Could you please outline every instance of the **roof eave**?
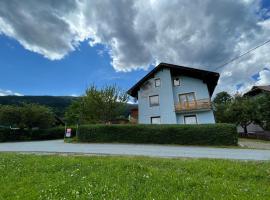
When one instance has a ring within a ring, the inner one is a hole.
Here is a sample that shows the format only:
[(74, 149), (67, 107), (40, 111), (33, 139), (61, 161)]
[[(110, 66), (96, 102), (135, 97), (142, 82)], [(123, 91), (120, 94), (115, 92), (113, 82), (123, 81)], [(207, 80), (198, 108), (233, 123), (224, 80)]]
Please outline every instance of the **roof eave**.
[[(217, 84), (220, 74), (216, 72), (209, 71), (203, 70), (187, 67), (164, 63), (161, 63), (158, 65), (146, 75), (132, 87), (127, 91), (128, 94), (133, 97), (138, 97), (138, 93), (137, 95), (140, 86), (154, 74), (159, 70), (162, 68), (178, 69), (180, 67), (187, 72), (194, 70), (196, 75), (204, 73), (205, 74), (201, 76), (205, 76), (205, 78), (201, 78), (207, 85), (210, 97), (211, 97)], [(215, 77), (215, 79), (211, 81), (209, 81), (209, 76), (214, 77)]]

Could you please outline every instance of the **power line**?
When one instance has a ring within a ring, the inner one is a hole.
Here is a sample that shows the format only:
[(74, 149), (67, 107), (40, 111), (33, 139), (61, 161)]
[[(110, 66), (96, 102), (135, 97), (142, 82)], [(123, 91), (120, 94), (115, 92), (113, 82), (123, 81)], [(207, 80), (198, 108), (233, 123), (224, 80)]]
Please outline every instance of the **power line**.
[(229, 64), (230, 63), (231, 63), (240, 58), (246, 55), (259, 48), (269, 43), (270, 41), (270, 39), (266, 41), (249, 50), (242, 54), (241, 54), (238, 56), (230, 60), (219, 66), (214, 69), (214, 71), (215, 71)]

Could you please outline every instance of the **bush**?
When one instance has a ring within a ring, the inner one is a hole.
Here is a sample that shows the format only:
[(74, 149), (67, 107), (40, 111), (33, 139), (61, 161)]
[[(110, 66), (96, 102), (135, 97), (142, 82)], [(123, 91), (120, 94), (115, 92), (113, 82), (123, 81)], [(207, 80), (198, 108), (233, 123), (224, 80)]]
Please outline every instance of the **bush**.
[(78, 140), (80, 142), (106, 142), (133, 143), (141, 143), (164, 144), (174, 144), (197, 145), (237, 145), (238, 141), (236, 126), (229, 124), (205, 124), (203, 125), (87, 125), (79, 127)]
[(56, 139), (60, 139), (64, 137), (64, 127), (56, 127), (54, 128), (47, 129), (33, 130), (21, 130), (23, 129), (14, 130), (7, 128), (0, 128), (0, 142), (9, 141), (18, 141), (37, 140), (43, 140)]

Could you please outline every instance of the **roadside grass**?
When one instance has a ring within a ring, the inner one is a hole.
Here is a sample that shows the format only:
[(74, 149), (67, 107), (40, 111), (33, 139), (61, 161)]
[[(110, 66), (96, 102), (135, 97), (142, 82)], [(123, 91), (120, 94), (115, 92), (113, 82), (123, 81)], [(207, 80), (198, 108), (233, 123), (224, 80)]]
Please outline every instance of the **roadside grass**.
[[(234, 149), (245, 148), (249, 148), (247, 147), (242, 147), (238, 145), (237, 146), (233, 146), (217, 145), (188, 145), (172, 144), (155, 144), (150, 143), (146, 144), (142, 143), (137, 143), (135, 144), (148, 145), (158, 145), (165, 146), (182, 147), (202, 147), (219, 148), (229, 148)], [(71, 138), (64, 138), (64, 142), (67, 143), (77, 143), (94, 144), (131, 144), (129, 143), (112, 142), (109, 143), (101, 142), (79, 142), (77, 137), (73, 137)]]
[(237, 161), (210, 159), (165, 159), (138, 157), (77, 156), (49, 155), (28, 155), (8, 153), (0, 153), (0, 200), (23, 199), (29, 200), (34, 199), (106, 199), (172, 199), (203, 199), (207, 200), (212, 199), (269, 199), (270, 195), (270, 162)]
[[(194, 147), (201, 147), (220, 148), (239, 149), (253, 149), (270, 150), (270, 141), (266, 141), (262, 140), (254, 139), (238, 138), (238, 145), (236, 146), (232, 146), (218, 145), (220, 146), (214, 145), (210, 145), (212, 146), (206, 145), (188, 145), (170, 144), (142, 144), (145, 145), (160, 145), (173, 146), (180, 147), (182, 146), (187, 147), (185, 146)], [(64, 138), (64, 142), (69, 143), (84, 143), (84, 142), (79, 142), (77, 137), (74, 137), (70, 138)], [(109, 143), (109, 144), (124, 144), (126, 143), (113, 142), (111, 143)], [(94, 142), (93, 143), (89, 142), (85, 142), (85, 143), (89, 144), (98, 144)], [(108, 144), (108, 143), (98, 143), (99, 144)]]
[(77, 137), (67, 138), (66, 136), (64, 139), (64, 142), (69, 143), (77, 143), (78, 141), (77, 142)]
[(256, 149), (270, 150), (270, 141), (261, 140), (255, 139), (239, 138), (239, 143), (242, 147), (240, 148)]
[(270, 144), (270, 140), (262, 140), (258, 139), (246, 138), (239, 138), (238, 140), (241, 142), (254, 142), (263, 143)]

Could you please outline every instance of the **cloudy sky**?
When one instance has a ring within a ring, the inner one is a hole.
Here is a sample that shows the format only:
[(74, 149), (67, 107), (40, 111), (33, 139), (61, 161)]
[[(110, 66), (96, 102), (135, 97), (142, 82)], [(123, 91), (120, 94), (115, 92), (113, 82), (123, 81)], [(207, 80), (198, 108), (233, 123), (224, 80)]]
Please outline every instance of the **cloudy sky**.
[[(38, 1), (34, 0), (0, 0), (0, 95), (80, 95), (88, 85), (94, 83), (99, 86), (115, 83), (124, 89), (128, 89), (159, 62), (165, 62), (210, 70), (214, 70), (223, 63), (265, 41), (270, 39), (270, 0), (264, 0), (161, 0), (133, 0), (119, 0), (115, 1), (107, 0), (67, 0), (63, 1), (53, 0)], [(242, 92), (248, 89), (253, 85), (265, 85), (270, 84), (270, 43), (260, 48), (248, 55), (218, 70), (221, 76), (216, 92), (224, 90), (234, 93), (237, 91)]]

